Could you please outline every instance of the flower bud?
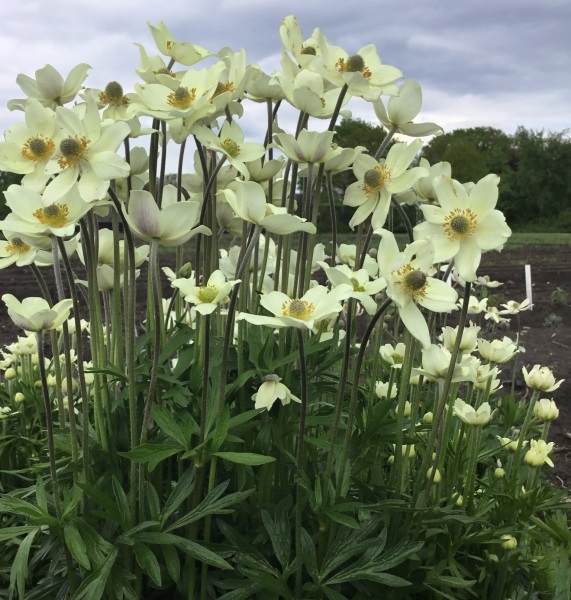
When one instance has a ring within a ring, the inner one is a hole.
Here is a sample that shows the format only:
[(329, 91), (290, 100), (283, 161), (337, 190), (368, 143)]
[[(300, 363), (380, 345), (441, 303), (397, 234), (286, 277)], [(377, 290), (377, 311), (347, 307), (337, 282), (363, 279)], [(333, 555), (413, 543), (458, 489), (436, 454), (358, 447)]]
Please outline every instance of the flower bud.
[(24, 401), (25, 399), (25, 397), (23, 393), (19, 392), (17, 392), (14, 397), (14, 402), (18, 404)]
[(506, 550), (511, 550), (516, 548), (518, 544), (516, 538), (508, 534), (505, 534), (501, 536), (501, 547)]
[[(385, 382), (377, 381), (375, 385), (375, 392), (378, 398), (381, 399), (387, 398), (389, 393), (389, 383)], [(393, 384), (390, 389), (390, 400), (396, 397), (398, 391), (397, 386)]]
[(433, 414), (432, 412), (428, 412), (426, 413), (425, 413), (422, 419), (423, 423), (428, 424), (432, 424), (433, 420)]
[[(433, 482), (437, 484), (441, 482), (442, 477), (440, 471), (437, 469), (435, 469), (433, 480)], [(432, 478), (433, 469), (435, 468), (431, 467), (427, 470), (426, 478), (429, 480)]]
[(7, 369), (6, 370), (4, 376), (5, 379), (8, 380), (14, 379), (17, 375), (17, 373), (15, 369), (11, 367)]
[(504, 478), (506, 474), (504, 469), (501, 467), (497, 467), (494, 471), (494, 477), (498, 479), (500, 479)]
[(536, 417), (541, 420), (546, 421), (557, 419), (559, 415), (559, 410), (553, 400), (543, 398), (538, 401), (534, 406), (533, 412)]

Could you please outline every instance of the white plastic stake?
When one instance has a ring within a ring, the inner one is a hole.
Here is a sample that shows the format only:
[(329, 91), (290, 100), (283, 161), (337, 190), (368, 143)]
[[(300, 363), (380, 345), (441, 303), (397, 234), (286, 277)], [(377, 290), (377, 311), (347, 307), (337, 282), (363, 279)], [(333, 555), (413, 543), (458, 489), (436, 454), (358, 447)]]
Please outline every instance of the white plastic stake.
[(531, 266), (527, 263), (524, 268), (525, 270), (525, 278), (526, 292), (527, 298), (532, 306), (531, 305), (531, 310), (533, 310), (532, 291), (531, 270)]

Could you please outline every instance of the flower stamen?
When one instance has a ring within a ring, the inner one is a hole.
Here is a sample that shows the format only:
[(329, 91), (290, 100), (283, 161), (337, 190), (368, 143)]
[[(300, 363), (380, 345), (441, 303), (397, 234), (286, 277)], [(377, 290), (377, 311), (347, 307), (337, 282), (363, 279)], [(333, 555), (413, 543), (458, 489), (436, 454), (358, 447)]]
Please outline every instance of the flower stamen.
[(211, 286), (206, 286), (199, 288), (198, 295), (201, 302), (206, 303), (213, 303), (218, 293), (218, 291), (215, 287)]
[(129, 104), (129, 100), (124, 94), (123, 87), (119, 83), (115, 81), (111, 81), (105, 87), (104, 91), (99, 94), (99, 100), (103, 103), (108, 105), (119, 106), (125, 106)]
[(48, 159), (54, 151), (55, 147), (54, 141), (41, 135), (37, 135), (27, 140), (22, 147), (21, 154), (26, 159), (36, 162), (44, 161)]
[(167, 98), (167, 103), (173, 107), (185, 110), (191, 106), (195, 99), (196, 95), (196, 88), (189, 89), (182, 86), (180, 86), (174, 93), (170, 93)]
[(456, 208), (447, 215), (444, 220), (444, 231), (449, 240), (462, 240), (471, 236), (475, 231), (477, 224), (477, 215), (470, 209), (462, 209)]
[(5, 247), (6, 252), (11, 254), (22, 253), (28, 251), (31, 247), (26, 243), (18, 237), (15, 237), (10, 239), (8, 244)]
[(391, 171), (384, 165), (380, 165), (371, 170), (366, 171), (363, 178), (363, 190), (366, 195), (376, 193), (381, 189), (382, 189), (385, 183), (391, 176)]
[(240, 153), (240, 146), (233, 139), (227, 138), (222, 142), (221, 146), (227, 153), (231, 158), (236, 158)]
[(301, 299), (292, 299), (282, 304), (282, 314), (285, 316), (301, 320), (308, 320), (313, 312), (314, 308), (313, 304)]
[(77, 164), (82, 158), (86, 152), (90, 141), (85, 136), (80, 138), (76, 137), (69, 137), (60, 143), (60, 148), (61, 156), (58, 160), (59, 166), (63, 169)]
[(68, 206), (64, 204), (52, 204), (52, 205), (42, 208), (36, 210), (33, 215), (39, 222), (51, 228), (63, 228), (66, 224), (69, 211)]
[(401, 267), (396, 271), (396, 275), (399, 280), (398, 282), (411, 297), (416, 302), (426, 297), (427, 277), (424, 272), (414, 268), (409, 262)]
[(366, 78), (371, 78), (371, 72), (367, 67), (363, 59), (358, 53), (349, 57), (345, 60), (344, 58), (339, 58), (335, 65), (341, 73), (347, 73), (360, 72)]

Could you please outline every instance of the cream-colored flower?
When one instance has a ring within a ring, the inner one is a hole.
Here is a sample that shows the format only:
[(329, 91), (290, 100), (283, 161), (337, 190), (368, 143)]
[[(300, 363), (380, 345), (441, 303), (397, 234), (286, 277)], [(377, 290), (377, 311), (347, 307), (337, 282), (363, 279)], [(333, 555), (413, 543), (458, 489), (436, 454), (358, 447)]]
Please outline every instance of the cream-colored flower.
[(560, 387), (564, 380), (556, 381), (552, 371), (547, 367), (543, 367), (537, 364), (532, 367), (531, 371), (528, 372), (525, 367), (522, 368), (522, 372), (527, 386), (538, 391), (550, 392), (554, 391)]
[[(427, 380), (435, 382), (446, 377), (450, 367), (451, 353), (442, 346), (432, 345), (422, 349), (422, 368), (414, 368), (412, 373), (424, 375)], [(467, 381), (473, 381), (475, 377), (476, 366), (473, 361), (474, 357), (468, 355), (464, 355), (460, 362), (454, 365), (452, 382)]]
[(302, 129), (296, 139), (293, 135), (282, 133), (278, 133), (273, 136), (276, 141), (274, 146), (280, 150), (289, 158), (299, 163), (325, 163), (336, 154), (336, 149), (333, 145), (333, 140), (334, 132), (328, 131), (323, 132), (309, 131), (306, 129)]
[[(481, 328), (478, 326), (470, 322), (470, 325), (464, 327), (460, 344), (459, 349), (462, 353), (470, 354), (477, 348), (477, 336)], [(451, 353), (453, 349), (458, 335), (458, 327), (452, 328), (454, 327), (445, 326), (442, 330), (440, 338), (445, 348)]]
[(516, 344), (508, 337), (504, 336), (503, 340), (495, 339), (491, 341), (480, 338), (477, 340), (478, 346), (478, 351), (482, 358), (491, 362), (502, 364), (512, 359), (518, 350)]
[(343, 204), (348, 206), (358, 207), (351, 219), (349, 225), (353, 228), (363, 222), (370, 216), (373, 228), (378, 229), (383, 227), (388, 213), (392, 194), (400, 193), (410, 189), (419, 178), (427, 175), (428, 171), (422, 167), (409, 167), (423, 143), (419, 139), (408, 144), (404, 143), (396, 143), (390, 149), (386, 158), (378, 161), (369, 155), (363, 154), (357, 157), (353, 165), (353, 171), (357, 181), (346, 188)]
[(548, 421), (557, 419), (559, 415), (559, 410), (556, 405), (554, 401), (551, 399), (544, 398), (537, 401), (534, 407), (533, 411), (535, 416), (539, 419), (544, 421)]
[(380, 347), (380, 353), (382, 360), (394, 368), (400, 369), (404, 361), (406, 350), (405, 343), (399, 342), (393, 346), (392, 344), (386, 344)]
[(506, 225), (504, 215), (495, 208), (497, 202), (499, 177), (495, 175), (488, 175), (476, 183), (469, 195), (459, 182), (447, 177), (439, 177), (433, 182), (440, 206), (426, 205), (420, 206), (426, 220), (414, 228), (415, 239), (430, 236), (435, 246), (435, 262), (441, 262), (454, 258), (456, 267), (461, 277), (470, 282), (477, 280), (476, 270), (479, 265), (482, 252), (494, 249), (501, 250), (511, 233), (510, 228)]
[(168, 56), (180, 63), (186, 66), (191, 66), (210, 55), (211, 53), (202, 47), (186, 42), (177, 41), (162, 20), (156, 26), (148, 22), (147, 23), (158, 49), (163, 55)]
[(407, 246), (403, 253), (399, 252), (398, 246), (394, 236), (390, 231), (380, 230), (382, 237), (379, 247), (377, 257), (380, 272), (388, 284), (386, 293), (398, 306), (400, 316), (405, 326), (412, 335), (420, 341), (425, 348), (429, 347), (431, 342), (429, 330), (424, 317), (418, 307), (421, 306), (434, 312), (448, 312), (456, 308), (457, 295), (456, 291), (444, 282), (429, 276), (433, 263), (433, 247), (429, 241), (423, 240), (415, 242)]
[(226, 301), (233, 287), (238, 284), (240, 280), (227, 281), (222, 271), (216, 270), (210, 276), (205, 285), (201, 286), (196, 286), (193, 279), (176, 279), (172, 282), (172, 286), (179, 288), (186, 302), (194, 305), (197, 312), (204, 315), (210, 314), (216, 310), (220, 304)]
[(530, 445), (530, 449), (525, 453), (524, 461), (531, 466), (536, 467), (540, 467), (545, 463), (554, 468), (554, 464), (548, 455), (552, 450), (554, 446), (554, 442), (547, 443), (542, 439), (538, 440), (531, 440)]
[(34, 244), (36, 238), (22, 234), (15, 234), (11, 232), (5, 231), (6, 241), (0, 239), (0, 270), (14, 264), (18, 266), (25, 266), (33, 263), (36, 257), (38, 249)]
[(533, 308), (533, 304), (530, 303), (529, 299), (525, 298), (521, 303), (516, 301), (511, 300), (506, 303), (501, 305), (505, 309), (500, 311), (501, 315), (507, 314), (514, 315), (524, 311), (529, 310)]
[[(511, 438), (507, 438), (499, 436), (496, 436), (500, 443), (502, 447), (511, 452), (516, 452), (519, 444), (519, 440), (512, 440)], [(523, 440), (522, 447), (528, 446), (528, 440)]]
[(65, 299), (50, 307), (48, 303), (44, 298), (34, 297), (25, 298), (22, 302), (18, 301), (12, 294), (5, 294), (1, 297), (8, 309), (8, 313), (10, 317), (17, 326), (27, 331), (36, 332), (55, 329), (68, 318), (73, 302), (69, 299)]
[(275, 328), (291, 327), (314, 330), (317, 323), (329, 317), (338, 313), (342, 310), (341, 300), (345, 300), (353, 290), (351, 286), (343, 284), (330, 291), (326, 287), (318, 285), (310, 289), (300, 298), (290, 298), (285, 294), (277, 291), (273, 291), (262, 295), (260, 299), (260, 305), (274, 315), (273, 317), (246, 313), (241, 313), (237, 316), (237, 320), (243, 319), (253, 324), (269, 326)]
[(424, 202), (431, 200), (436, 200), (437, 196), (433, 186), (435, 179), (439, 176), (451, 177), (451, 165), (447, 162), (441, 162), (431, 165), (424, 157), (420, 157), (419, 166), (424, 168), (428, 171), (428, 175), (422, 177), (415, 182), (413, 186), (413, 189), (416, 194), (419, 201)]
[[(357, 263), (356, 249), (356, 245), (352, 244), (340, 244), (337, 248), (336, 257), (336, 261), (346, 265), (353, 269)], [(374, 278), (378, 272), (378, 266), (377, 262), (370, 254), (366, 254), (363, 267), (368, 273), (371, 278)]]
[(280, 377), (274, 374), (265, 376), (263, 382), (256, 393), (251, 396), (255, 403), (255, 409), (264, 409), (270, 410), (275, 402), (279, 399), (284, 406), (293, 401), (300, 403), (302, 401), (297, 397), (282, 383)]
[(493, 393), (501, 386), (501, 382), (498, 377), (500, 372), (497, 367), (489, 364), (480, 364), (477, 368), (474, 383), (475, 388), (482, 391), (488, 390), (489, 385), (489, 393)]
[(463, 422), (468, 425), (477, 426), (482, 426), (487, 424), (491, 420), (492, 416), (491, 408), (488, 402), (485, 402), (475, 409), (471, 406), (459, 398), (455, 400), (454, 409), (454, 415), (458, 417)]
[(236, 181), (231, 189), (223, 189), (220, 193), (226, 200), (236, 214), (243, 220), (257, 225), (271, 233), (279, 235), (286, 235), (296, 232), (303, 231), (309, 233), (316, 233), (316, 227), (311, 223), (295, 215), (288, 214), (285, 207), (281, 208), (267, 203), (265, 192), (259, 183), (248, 181)]
[[(376, 396), (380, 399), (389, 398), (389, 382), (376, 381), (375, 386), (375, 392)], [(390, 387), (390, 399), (393, 399), (397, 396), (398, 390), (397, 386), (393, 383)]]
[(149, 192), (142, 190), (135, 190), (131, 192), (126, 218), (135, 235), (149, 242), (155, 241), (164, 246), (177, 246), (184, 243), (197, 234), (211, 235), (211, 230), (203, 225), (196, 226), (200, 216), (200, 204), (195, 201), (176, 201), (176, 189), (172, 186), (164, 186), (162, 208), (159, 209), (154, 198)]
[(413, 119), (419, 114), (422, 103), (422, 91), (419, 83), (414, 79), (409, 79), (400, 86), (398, 95), (391, 96), (388, 101), (386, 109), (382, 100), (380, 99), (372, 105), (380, 122), (388, 129), (396, 128), (396, 131), (405, 135), (413, 137), (420, 137), (442, 133), (442, 128), (438, 125), (434, 123), (412, 123)]
[[(65, 80), (54, 67), (48, 64), (35, 72), (35, 79), (22, 74), (17, 76), (16, 82), (28, 98), (37, 100), (44, 106), (53, 110), (57, 107), (72, 101), (76, 96), (91, 67), (82, 63), (72, 69)], [(27, 98), (8, 101), (8, 109), (13, 110), (24, 110), (27, 104)]]

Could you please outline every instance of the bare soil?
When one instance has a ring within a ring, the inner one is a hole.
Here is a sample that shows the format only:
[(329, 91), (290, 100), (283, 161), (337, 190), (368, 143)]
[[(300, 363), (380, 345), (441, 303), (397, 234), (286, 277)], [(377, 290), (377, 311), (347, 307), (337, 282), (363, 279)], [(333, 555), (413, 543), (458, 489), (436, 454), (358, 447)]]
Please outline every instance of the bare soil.
[[(479, 272), (504, 283), (501, 287), (490, 290), (489, 304), (497, 306), (510, 300), (523, 301), (526, 296), (524, 265), (531, 264), (533, 310), (521, 313), (522, 343), (526, 350), (520, 361), (528, 367), (539, 364), (551, 367), (557, 378), (565, 380), (559, 389), (544, 396), (555, 400), (560, 411), (560, 417), (551, 425), (550, 436), (555, 445), (554, 466), (551, 474), (554, 486), (571, 489), (571, 306), (567, 303), (554, 303), (553, 294), (558, 287), (568, 293), (571, 300), (571, 246), (528, 246), (517, 249), (510, 249), (500, 253), (491, 252), (484, 255)], [(0, 294), (11, 293), (20, 298), (39, 295), (39, 289), (30, 269), (11, 267), (0, 271)], [(7, 314), (5, 305), (0, 301), (0, 346), (11, 343), (21, 333), (13, 324)], [(509, 335), (514, 339), (517, 331), (517, 320), (514, 316), (504, 335)], [(522, 395), (527, 391), (519, 371), (516, 375), (516, 391)], [(50, 270), (45, 268), (43, 272), (54, 298), (56, 294)], [(138, 303), (141, 315), (145, 315), (146, 303), (146, 294), (138, 294)], [(506, 367), (501, 376), (506, 385), (511, 381), (511, 372)], [(164, 291), (168, 294), (168, 282), (164, 281)], [(140, 282), (143, 290), (145, 278), (143, 273)]]

